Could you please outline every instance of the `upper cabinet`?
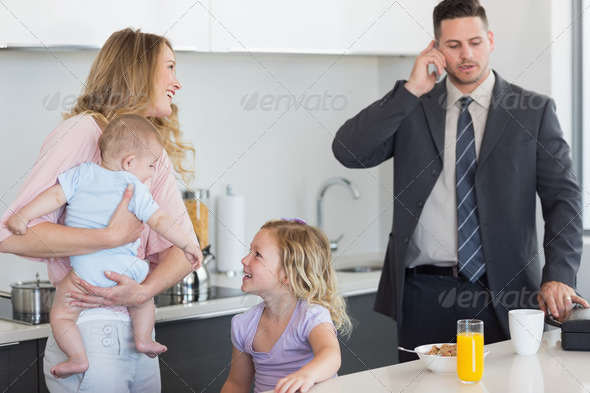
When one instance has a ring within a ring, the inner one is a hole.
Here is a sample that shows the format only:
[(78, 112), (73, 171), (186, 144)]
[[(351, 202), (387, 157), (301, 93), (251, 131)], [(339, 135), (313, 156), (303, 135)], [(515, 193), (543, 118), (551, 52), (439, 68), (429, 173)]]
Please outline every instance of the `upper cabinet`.
[(432, 10), (437, 1), (385, 0), (300, 0), (296, 1), (274, 0), (177, 0), (170, 2), (155, 0), (134, 1), (108, 0), (93, 2), (74, 0), (55, 0), (50, 2), (42, 0), (4, 0), (0, 12), (0, 46), (27, 46), (38, 47), (65, 46), (100, 47), (112, 32), (127, 27), (140, 28), (144, 31), (164, 35), (170, 39), (177, 50), (224, 52), (258, 52), (401, 55), (418, 53), (432, 38)]
[(106, 0), (97, 1), (61, 0), (48, 1), (42, 0), (3, 0), (3, 7), (0, 7), (0, 46), (15, 47), (100, 47), (113, 32), (128, 27), (139, 28), (143, 31), (163, 35), (170, 39), (176, 48), (183, 50), (209, 51), (209, 14), (207, 10), (208, 3), (203, 6), (193, 0), (177, 0), (170, 2), (151, 0), (136, 1)]
[(406, 1), (366, 0), (362, 1), (354, 0), (308, 0), (288, 1), (266, 0), (211, 0), (211, 50), (217, 51), (282, 52), (309, 53), (358, 54), (377, 54), (392, 55), (417, 54), (432, 38), (432, 10), (437, 0)]

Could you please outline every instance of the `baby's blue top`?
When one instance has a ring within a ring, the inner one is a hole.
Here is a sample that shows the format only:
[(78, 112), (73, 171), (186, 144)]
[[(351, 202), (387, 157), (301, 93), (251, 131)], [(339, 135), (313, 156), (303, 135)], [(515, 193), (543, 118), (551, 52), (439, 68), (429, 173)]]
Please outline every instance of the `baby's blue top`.
[(319, 323), (327, 323), (334, 327), (329, 311), (324, 307), (317, 305), (310, 306), (304, 301), (299, 300), (288, 325), (281, 336), (268, 353), (254, 351), (252, 346), (262, 313), (265, 305), (263, 301), (244, 313), (233, 317), (231, 325), (231, 334), (232, 342), (236, 349), (251, 355), (255, 369), (255, 381), (254, 392), (257, 393), (274, 389), (278, 380), (298, 370), (312, 360), (314, 356), (309, 340), (309, 334)]
[[(88, 228), (103, 228), (107, 226), (113, 213), (120, 202), (128, 184), (133, 184), (134, 188), (133, 196), (129, 204), (129, 210), (135, 214), (139, 220), (146, 222), (149, 218), (159, 207), (152, 197), (146, 185), (140, 182), (136, 176), (126, 171), (111, 171), (103, 168), (92, 162), (85, 162), (57, 176), (67, 200), (65, 223), (69, 227)], [(147, 262), (136, 257), (141, 240), (112, 249), (104, 250), (91, 254), (71, 257), (70, 262), (76, 273), (91, 284), (104, 287), (112, 285), (113, 282), (104, 276), (104, 270), (123, 273), (141, 283), (149, 271)]]

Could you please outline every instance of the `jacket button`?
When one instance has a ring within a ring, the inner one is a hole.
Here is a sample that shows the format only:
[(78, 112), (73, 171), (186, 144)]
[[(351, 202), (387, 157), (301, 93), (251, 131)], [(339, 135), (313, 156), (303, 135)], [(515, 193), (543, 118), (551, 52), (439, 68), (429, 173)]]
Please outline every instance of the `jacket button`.
[(418, 208), (422, 208), (424, 205), (423, 201), (418, 201), (416, 205)]
[(109, 335), (113, 332), (113, 328), (109, 325), (107, 325), (103, 327), (103, 330), (104, 334)]
[(112, 345), (112, 340), (108, 338), (104, 338), (102, 341), (103, 346), (108, 347)]
[(440, 173), (441, 172), (437, 169), (433, 169), (431, 172), (432, 175), (434, 176), (438, 176)]
[(409, 237), (404, 237), (403, 239), (403, 243), (406, 244), (410, 243), (409, 242)]

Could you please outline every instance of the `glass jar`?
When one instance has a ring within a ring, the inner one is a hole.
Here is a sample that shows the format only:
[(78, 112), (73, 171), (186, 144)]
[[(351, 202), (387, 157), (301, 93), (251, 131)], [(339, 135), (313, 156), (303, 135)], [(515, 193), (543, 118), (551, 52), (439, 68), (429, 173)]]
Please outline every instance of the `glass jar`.
[(209, 195), (209, 189), (200, 189), (190, 190), (190, 189), (183, 192), (183, 200), (189, 216), (193, 225), (193, 227), (199, 241), (200, 248), (205, 249), (209, 244), (208, 217), (208, 209), (207, 207)]

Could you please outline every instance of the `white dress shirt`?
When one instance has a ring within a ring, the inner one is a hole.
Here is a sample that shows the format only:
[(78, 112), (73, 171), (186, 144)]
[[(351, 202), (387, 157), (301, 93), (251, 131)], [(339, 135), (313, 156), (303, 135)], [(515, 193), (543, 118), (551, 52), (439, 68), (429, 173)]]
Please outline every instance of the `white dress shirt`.
[[(442, 171), (430, 195), (426, 201), (418, 223), (410, 241), (407, 255), (406, 266), (411, 268), (421, 265), (452, 266), (457, 264), (458, 235), (457, 224), (455, 159), (457, 127), (460, 111), (459, 99), (465, 95), (451, 83), (447, 76), (446, 81), (447, 91), (445, 133)], [(473, 120), (476, 154), (479, 158), (479, 152), (484, 133), (495, 80), (495, 74), (490, 70), (489, 76), (469, 95), (473, 100), (468, 109)]]

